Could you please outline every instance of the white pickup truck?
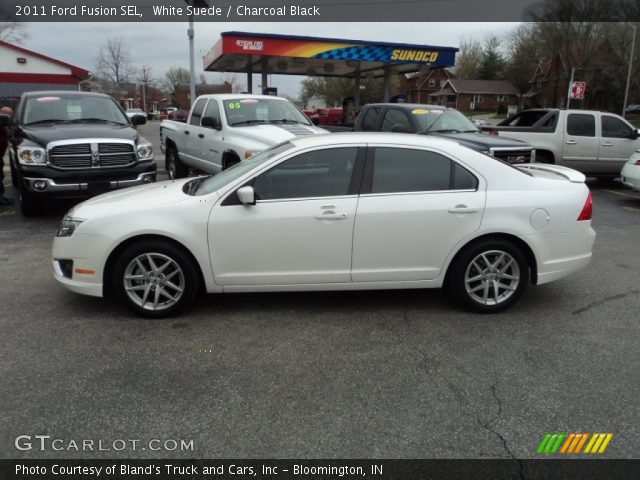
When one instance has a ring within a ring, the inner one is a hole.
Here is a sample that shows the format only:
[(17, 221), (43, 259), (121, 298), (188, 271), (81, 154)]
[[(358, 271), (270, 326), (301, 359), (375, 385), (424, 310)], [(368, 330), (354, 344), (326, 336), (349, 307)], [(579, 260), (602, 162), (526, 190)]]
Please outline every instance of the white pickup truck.
[(160, 126), (161, 147), (166, 159), (165, 167), (171, 179), (186, 177), (190, 168), (210, 174), (214, 174), (231, 166), (271, 146), (297, 136), (326, 133), (323, 129), (317, 127), (292, 103), (284, 98), (262, 95), (232, 94), (215, 94), (199, 96), (189, 113), (186, 123), (164, 120)]
[(481, 125), (481, 130), (491, 133), (528, 142), (536, 148), (536, 163), (552, 163), (569, 167), (591, 176), (600, 177), (613, 177), (619, 175), (622, 167), (636, 150), (640, 149), (639, 131), (620, 116), (605, 112), (581, 110), (533, 109), (526, 110), (508, 118), (496, 126)]

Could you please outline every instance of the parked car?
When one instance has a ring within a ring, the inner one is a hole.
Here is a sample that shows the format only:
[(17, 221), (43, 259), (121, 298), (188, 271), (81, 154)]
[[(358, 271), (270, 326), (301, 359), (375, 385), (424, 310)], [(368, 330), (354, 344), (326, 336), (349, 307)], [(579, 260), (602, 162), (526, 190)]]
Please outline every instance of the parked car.
[[(524, 141), (507, 138), (498, 138), (480, 132), (467, 117), (455, 109), (434, 105), (382, 103), (365, 105), (361, 110), (352, 129), (347, 129), (357, 132), (378, 132), (415, 133), (452, 139), (468, 147), (512, 164), (533, 162), (535, 158), (535, 150), (532, 145)], [(327, 125), (328, 130), (338, 132), (348, 130), (339, 126)]]
[[(18, 104), (14, 121), (9, 129), (9, 156), (14, 185), (17, 189), (22, 213), (27, 216), (40, 213), (44, 202), (56, 198), (84, 198), (111, 190), (155, 181), (156, 164), (151, 143), (138, 134), (134, 126), (147, 122), (143, 116), (134, 116), (130, 120), (112, 96), (87, 92), (59, 91), (24, 92)], [(4, 123), (9, 123), (5, 116)]]
[(640, 105), (636, 104), (631, 104), (629, 105), (628, 105), (625, 111), (628, 114), (640, 114)]
[(622, 182), (624, 186), (636, 191), (640, 191), (640, 152), (635, 152), (632, 156), (629, 161), (625, 163), (620, 173), (620, 177)]
[(135, 116), (141, 116), (147, 119), (147, 113), (142, 110), (143, 109), (137, 108), (133, 108), (131, 109), (127, 109), (125, 112), (128, 118), (131, 119)]
[(531, 109), (519, 113), (508, 118), (496, 126), (482, 126), (481, 130), (498, 135), (518, 139), (529, 142), (536, 148), (536, 161), (566, 166), (596, 177), (616, 177), (625, 163), (640, 146), (639, 134), (637, 129), (620, 116), (605, 112), (581, 110)]
[(138, 314), (151, 317), (172, 316), (190, 304), (200, 288), (210, 293), (331, 290), (356, 290), (447, 287), (460, 305), (481, 312), (497, 312), (510, 306), (522, 295), (528, 283), (543, 284), (565, 277), (589, 264), (595, 233), (591, 227), (591, 196), (582, 173), (561, 166), (530, 164), (513, 167), (447, 139), (416, 135), (350, 133), (292, 138), (216, 175), (165, 182), (98, 197), (75, 207), (65, 216), (53, 244), (54, 277), (71, 291), (96, 296), (113, 295)]
[(186, 124), (167, 120), (162, 122), (160, 126), (161, 147), (166, 157), (165, 167), (170, 179), (186, 177), (190, 168), (213, 174), (225, 169), (275, 144), (299, 135), (326, 133), (326, 130), (315, 127), (303, 113), (290, 100), (268, 95), (217, 94), (200, 96), (193, 105)]

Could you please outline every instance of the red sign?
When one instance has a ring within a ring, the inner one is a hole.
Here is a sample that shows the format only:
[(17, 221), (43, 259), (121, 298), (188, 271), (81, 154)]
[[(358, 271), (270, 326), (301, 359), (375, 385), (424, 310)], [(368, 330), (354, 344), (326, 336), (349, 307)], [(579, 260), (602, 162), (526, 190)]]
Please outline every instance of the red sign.
[(584, 99), (585, 90), (586, 88), (586, 82), (582, 81), (574, 81), (571, 86), (571, 90), (570, 97), (572, 99)]

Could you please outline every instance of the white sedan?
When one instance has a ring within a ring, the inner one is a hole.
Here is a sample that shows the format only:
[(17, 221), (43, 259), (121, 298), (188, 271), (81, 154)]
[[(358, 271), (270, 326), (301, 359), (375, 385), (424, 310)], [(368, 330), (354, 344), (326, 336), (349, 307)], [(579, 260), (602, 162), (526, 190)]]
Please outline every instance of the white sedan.
[(113, 296), (144, 317), (172, 316), (191, 304), (197, 293), (344, 290), (448, 287), (456, 303), (479, 312), (496, 312), (509, 307), (523, 294), (528, 283), (541, 284), (560, 279), (588, 265), (596, 233), (591, 229), (591, 196), (583, 174), (565, 167), (537, 164), (514, 167), (448, 140), (418, 135), (349, 133), (299, 137), (271, 148), (216, 175), (150, 184), (101, 195), (76, 206), (64, 217), (52, 247), (55, 279), (72, 291), (93, 296)]
[(625, 163), (620, 173), (622, 184), (631, 189), (636, 191), (640, 191), (640, 152), (635, 152), (632, 156), (629, 161)]

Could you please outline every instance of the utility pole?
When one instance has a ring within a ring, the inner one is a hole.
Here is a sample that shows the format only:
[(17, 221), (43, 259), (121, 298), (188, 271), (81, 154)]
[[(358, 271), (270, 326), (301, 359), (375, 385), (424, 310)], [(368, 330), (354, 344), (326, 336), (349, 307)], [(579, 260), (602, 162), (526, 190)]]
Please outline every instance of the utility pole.
[(189, 44), (190, 66), (190, 107), (194, 104), (196, 95), (195, 86), (195, 80), (194, 39), (194, 32), (193, 17), (192, 13), (189, 17), (189, 25), (188, 32)]
[(632, 65), (634, 56), (634, 52), (636, 40), (637, 29), (635, 25), (630, 25), (633, 30), (633, 36), (629, 61), (625, 93), (622, 112), (622, 116), (625, 117), (628, 99), (629, 89), (632, 70)]
[(571, 77), (569, 83), (567, 97), (566, 109), (568, 110), (570, 106), (571, 94), (572, 86), (574, 78), (575, 71), (575, 67), (572, 67), (571, 73)]

